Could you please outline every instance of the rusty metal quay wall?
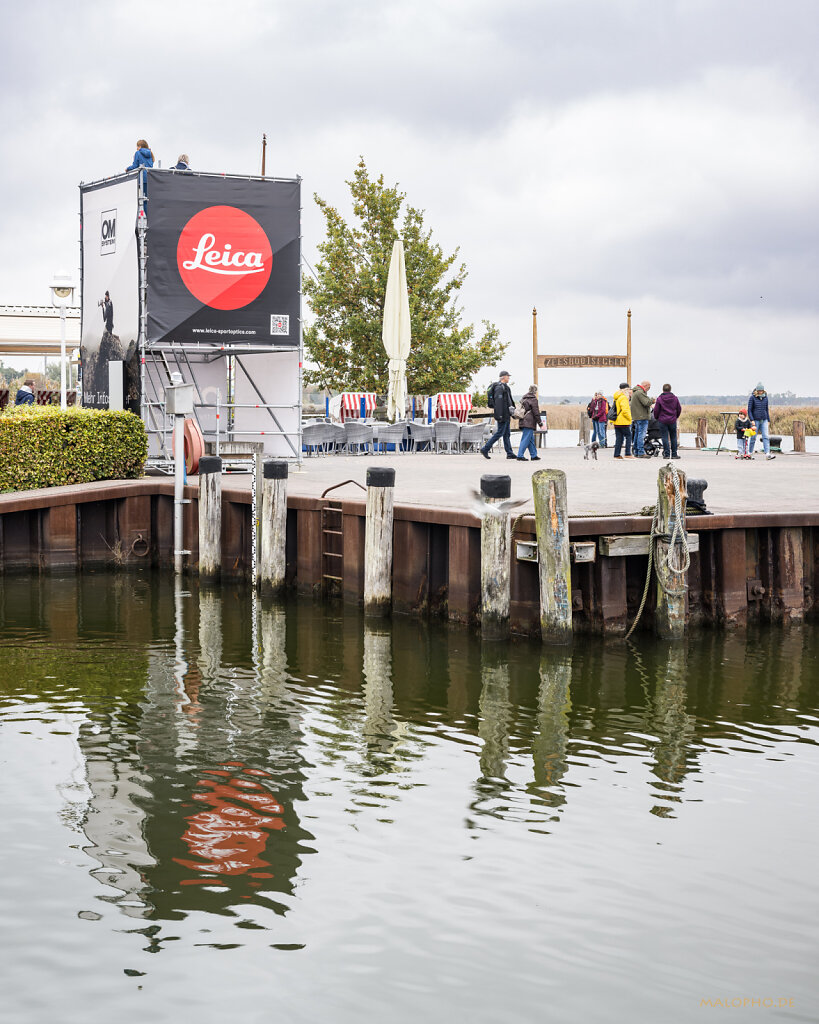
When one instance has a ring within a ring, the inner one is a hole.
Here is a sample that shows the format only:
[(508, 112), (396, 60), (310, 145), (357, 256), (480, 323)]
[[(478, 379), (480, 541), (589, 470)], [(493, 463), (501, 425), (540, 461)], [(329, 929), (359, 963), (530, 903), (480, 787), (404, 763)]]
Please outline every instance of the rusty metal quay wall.
[[(0, 571), (5, 572), (79, 571), (135, 567), (172, 568), (173, 564), (173, 482), (160, 477), (0, 495)], [(819, 583), (819, 513), (764, 513), (687, 517), (688, 531), (699, 535), (699, 548), (691, 553), (687, 615), (689, 626), (742, 627), (752, 622), (794, 623), (816, 614)], [(400, 614), (437, 616), (469, 625), (478, 622), (480, 601), (480, 520), (468, 511), (396, 503), (394, 514), (393, 610)], [(287, 503), (287, 583), (301, 592), (361, 602), (364, 586), (365, 501), (333, 500), (290, 495)], [(648, 533), (650, 521), (646, 517), (571, 518), (570, 540), (595, 542), (596, 561), (571, 566), (574, 632), (622, 635), (635, 614), (644, 590), (646, 555), (610, 556), (601, 553), (601, 538)], [(246, 488), (231, 487), (226, 477), (222, 501), (222, 573), (234, 582), (249, 579), (251, 560), (251, 495)], [(538, 564), (515, 559), (516, 541), (535, 541), (534, 521), (525, 515), (514, 521), (511, 582), (511, 622), (513, 633), (539, 635)], [(195, 573), (198, 559), (197, 487), (187, 485), (184, 526), (188, 568)], [(639, 628), (652, 629), (651, 616), (647, 609)]]

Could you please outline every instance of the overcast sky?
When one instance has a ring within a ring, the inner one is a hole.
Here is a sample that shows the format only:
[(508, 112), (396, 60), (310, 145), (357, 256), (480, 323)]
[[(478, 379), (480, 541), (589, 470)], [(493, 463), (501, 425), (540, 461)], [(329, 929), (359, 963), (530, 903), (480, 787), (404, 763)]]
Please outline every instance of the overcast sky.
[[(625, 348), (626, 309), (633, 309), (634, 377), (686, 393), (744, 392), (761, 379), (770, 390), (819, 395), (819, 71), (819, 3), (815, 0), (419, 0), (302, 0), (86, 2), (67, 5), (32, 0), (7, 8), (0, 47), (2, 121), (0, 303), (46, 303), (52, 271), (78, 265), (78, 183), (117, 173), (131, 161), (136, 137), (145, 137), (165, 167), (186, 151), (195, 169), (258, 174), (263, 130), (269, 135), (268, 173), (304, 177), (304, 253), (313, 264), (323, 231), (312, 193), (344, 207), (358, 155), (423, 210), (437, 240), (448, 251), (458, 246), (471, 274), (461, 295), (465, 321), (494, 320), (510, 347), (506, 363), (517, 391), (531, 383), (531, 309), (537, 305), (541, 353), (612, 353)], [(540, 371), (541, 393), (610, 392), (623, 371)]]

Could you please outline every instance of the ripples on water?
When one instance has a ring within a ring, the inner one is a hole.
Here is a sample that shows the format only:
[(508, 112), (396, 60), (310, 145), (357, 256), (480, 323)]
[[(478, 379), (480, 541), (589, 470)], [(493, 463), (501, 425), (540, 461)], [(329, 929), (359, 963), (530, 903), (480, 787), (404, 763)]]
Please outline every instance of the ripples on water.
[(293, 601), (285, 609), (254, 604), (242, 586), (202, 593), (150, 577), (126, 576), (3, 582), (0, 705), (5, 871), (0, 882), (4, 912), (4, 1003), (13, 1021), (176, 1021), (181, 1011), (198, 1020), (415, 1020), (685, 1020), (720, 1011), (700, 1000), (793, 999), (767, 1016), (815, 1020), (816, 877), (819, 682), (816, 627), (735, 637), (703, 632), (683, 645), (621, 645), (580, 639), (570, 655), (526, 641), (486, 645), (469, 632), (405, 620), (369, 626), (355, 609)]

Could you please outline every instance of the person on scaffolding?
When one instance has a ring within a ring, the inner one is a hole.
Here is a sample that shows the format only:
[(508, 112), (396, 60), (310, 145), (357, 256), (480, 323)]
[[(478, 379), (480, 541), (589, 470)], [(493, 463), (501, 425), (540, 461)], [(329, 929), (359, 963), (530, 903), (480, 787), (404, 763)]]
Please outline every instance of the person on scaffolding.
[(129, 171), (141, 169), (142, 187), (144, 197), (147, 201), (147, 176), (145, 168), (153, 168), (154, 164), (154, 156), (146, 140), (138, 139), (136, 145), (136, 150), (133, 161), (125, 170)]

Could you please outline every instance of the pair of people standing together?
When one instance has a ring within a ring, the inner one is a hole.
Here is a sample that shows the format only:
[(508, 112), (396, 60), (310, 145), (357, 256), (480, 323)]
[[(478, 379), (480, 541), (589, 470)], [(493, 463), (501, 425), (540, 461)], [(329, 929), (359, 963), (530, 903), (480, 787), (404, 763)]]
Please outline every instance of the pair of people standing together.
[[(623, 382), (613, 396), (615, 437), (614, 459), (646, 457), (645, 440), (653, 408), (653, 417), (657, 423), (662, 437), (664, 458), (679, 459), (678, 448), (677, 422), (681, 413), (681, 404), (672, 391), (670, 384), (665, 384), (661, 395), (653, 402), (649, 395), (651, 382), (644, 381), (632, 388)], [(625, 455), (620, 454), (625, 445)], [(632, 431), (634, 454), (632, 454)]]
[(531, 461), (540, 461), (534, 439), (534, 428), (543, 426), (543, 421), (538, 402), (536, 385), (532, 385), (521, 401), (523, 413), (519, 416), (522, 434), (518, 454), (515, 456), (511, 443), (511, 423), (513, 416), (518, 416), (509, 384), (510, 374), (503, 369), (499, 375), (499, 380), (493, 384), (488, 393), (488, 402), (493, 411), (493, 417), (498, 425), (496, 430), (480, 450), (484, 458), (489, 459), (492, 446), (501, 439), (508, 459), (526, 462), (524, 453), (529, 450)]

